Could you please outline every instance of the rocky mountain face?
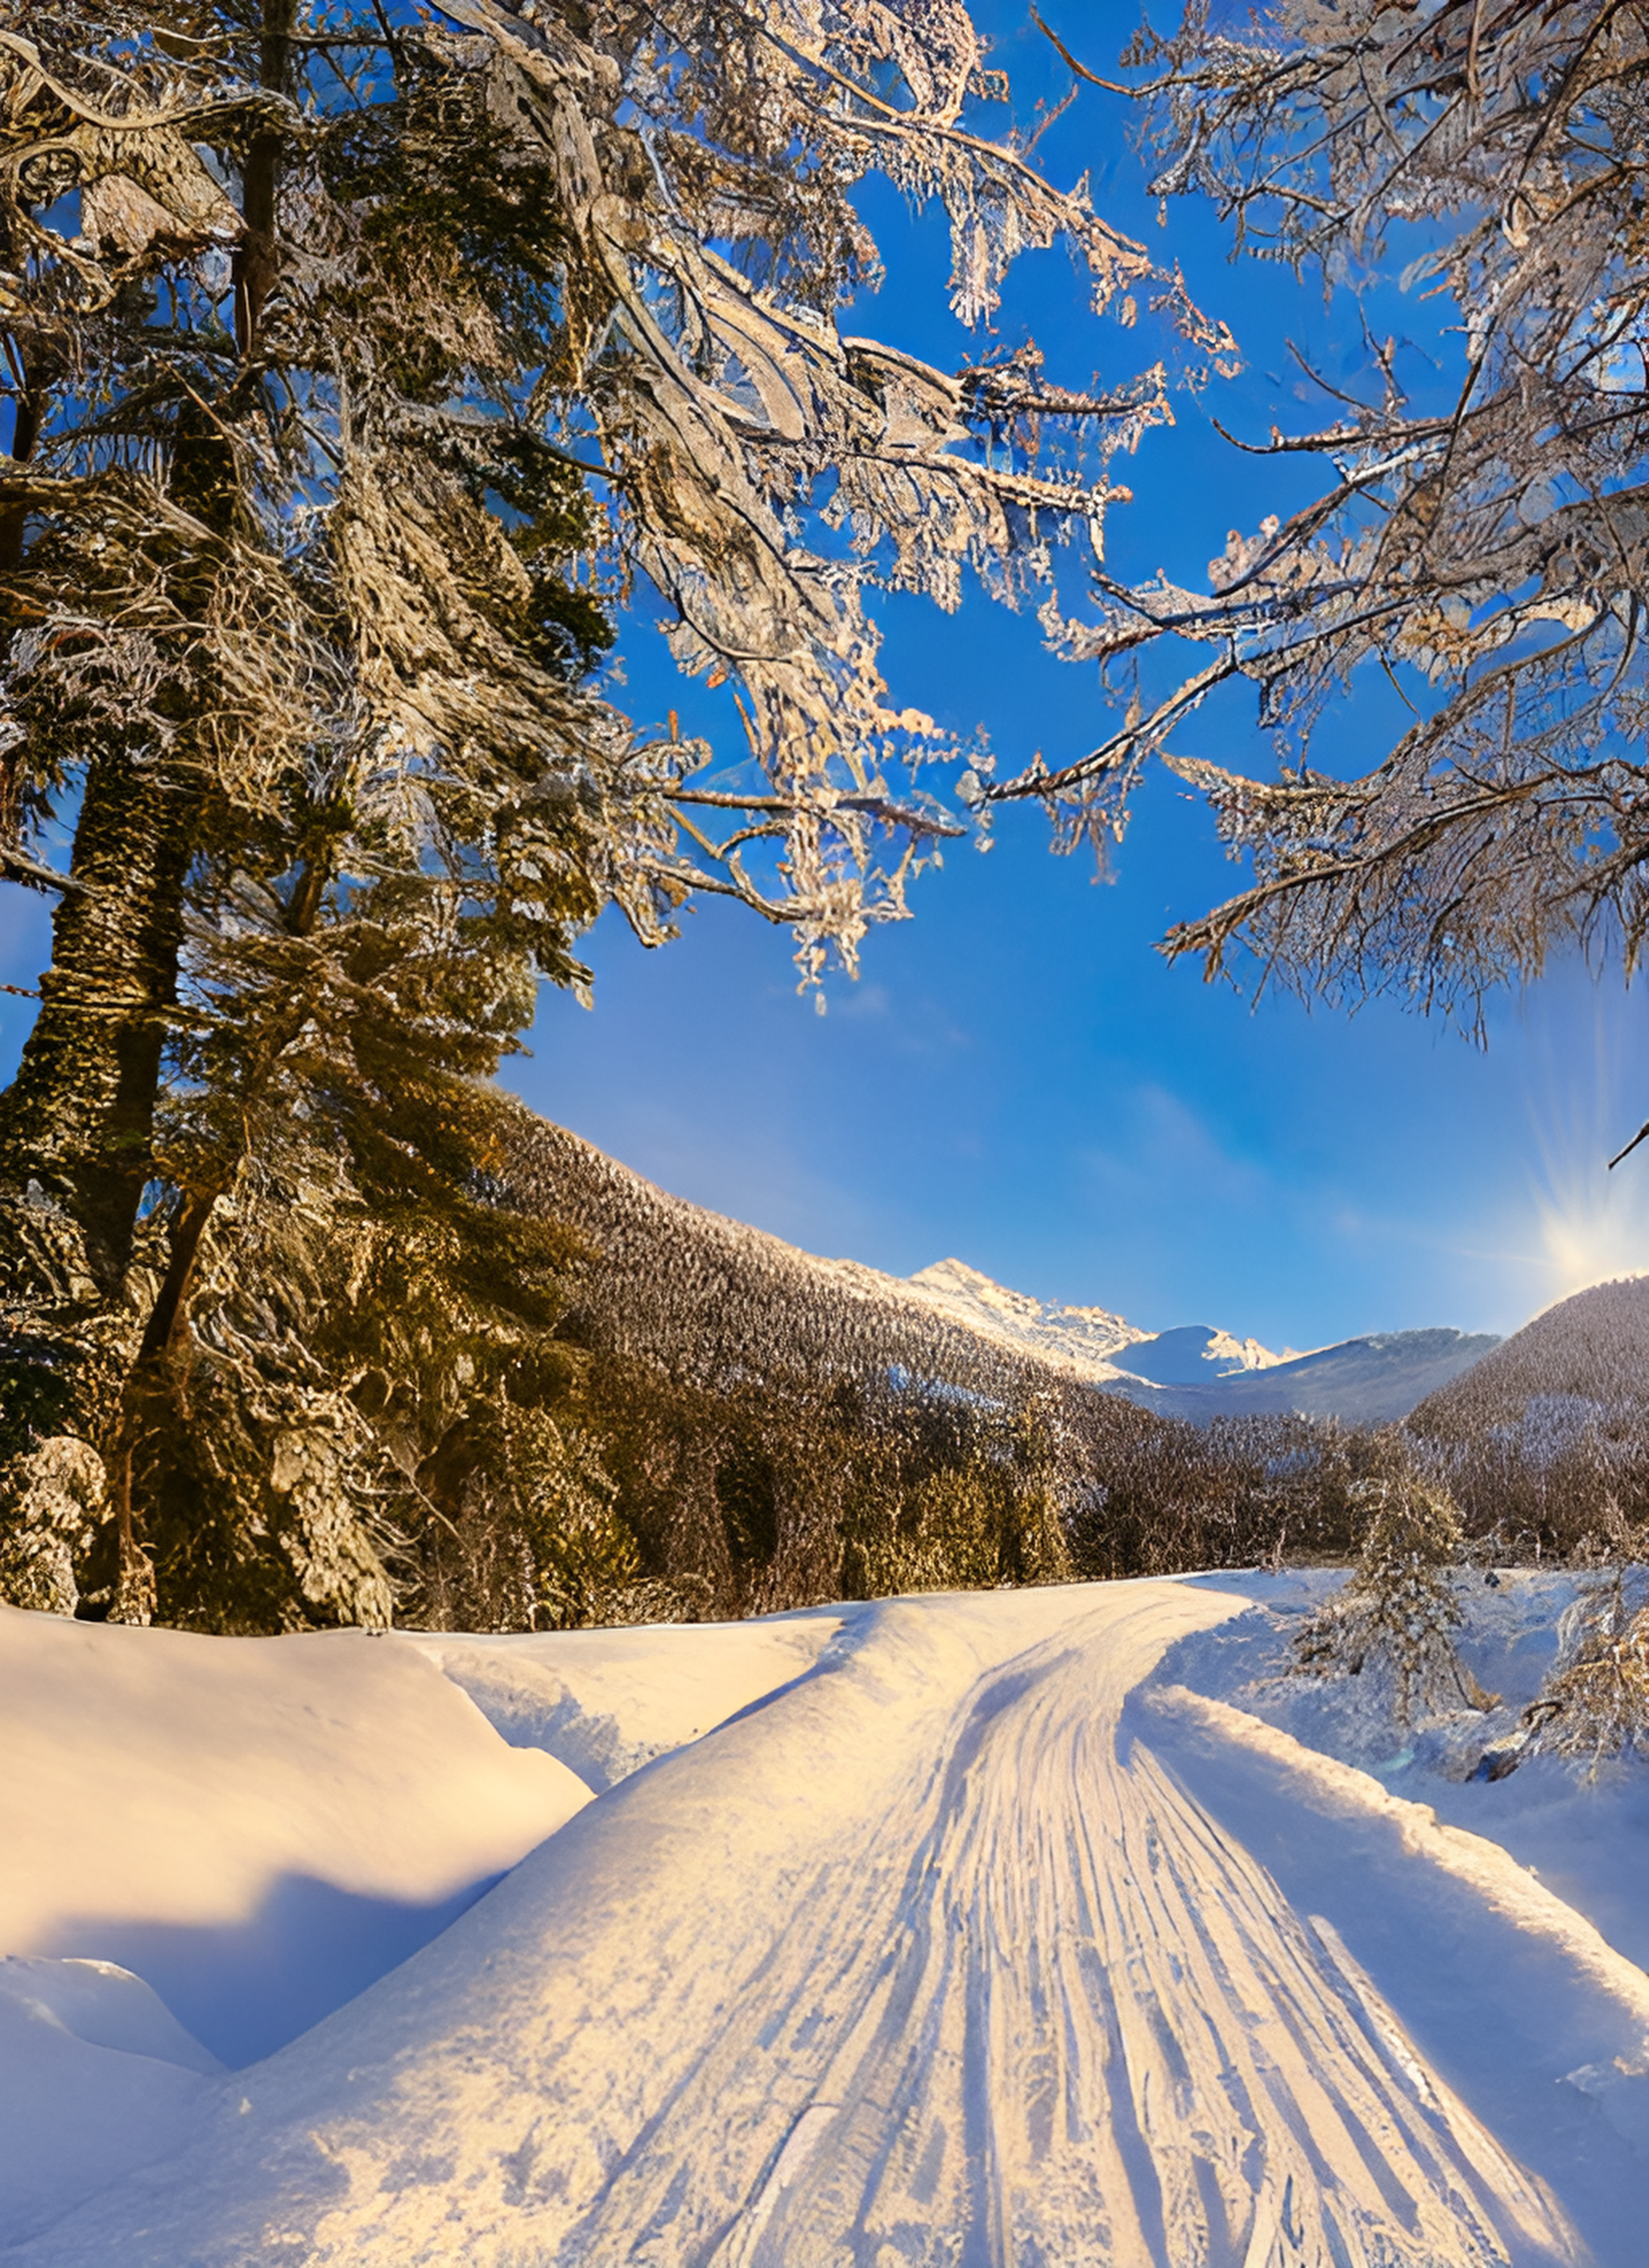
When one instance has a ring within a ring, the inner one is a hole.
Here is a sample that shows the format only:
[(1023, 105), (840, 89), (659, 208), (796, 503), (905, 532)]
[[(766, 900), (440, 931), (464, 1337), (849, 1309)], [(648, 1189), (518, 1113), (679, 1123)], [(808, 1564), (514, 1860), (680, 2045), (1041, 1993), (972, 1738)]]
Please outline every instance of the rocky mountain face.
[(1103, 1308), (1065, 1307), (1005, 1288), (958, 1259), (947, 1258), (917, 1272), (900, 1287), (965, 1329), (1093, 1381), (1112, 1377), (1123, 1351), (1148, 1343), (1150, 1335), (1128, 1323), (1123, 1317)]
[(1159, 1386), (1207, 1386), (1211, 1381), (1285, 1366), (1298, 1358), (1292, 1348), (1275, 1354), (1252, 1337), (1240, 1340), (1223, 1329), (1202, 1324), (1175, 1328), (1141, 1340), (1121, 1360), (1120, 1367), (1129, 1376)]

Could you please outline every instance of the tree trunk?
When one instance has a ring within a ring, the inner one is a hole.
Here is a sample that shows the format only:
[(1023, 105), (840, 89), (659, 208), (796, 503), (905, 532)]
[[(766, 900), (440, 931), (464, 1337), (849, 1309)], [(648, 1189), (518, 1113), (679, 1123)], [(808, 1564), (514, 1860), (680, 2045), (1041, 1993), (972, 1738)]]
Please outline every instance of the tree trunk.
[[(45, 391), (26, 350), (12, 344), (8, 351), (15, 382), (13, 425), (10, 453), (14, 463), (26, 464), (34, 454), (44, 423)], [(0, 848), (17, 849), (20, 844), (23, 813), (19, 785), (19, 768), (14, 752), (0, 753)], [(15, 575), (23, 561), (26, 512), (21, 505), (0, 506), (0, 578)], [(0, 600), (0, 622), (4, 619), (4, 600)]]
[[(70, 871), (80, 889), (65, 894), (55, 916), (52, 968), (41, 979), (41, 1006), (12, 1085), (0, 1098), (0, 1183), (20, 1192), (35, 1181), (72, 1216), (85, 1241), (85, 1259), (107, 1309), (120, 1306), (145, 1186), (152, 1175), (154, 1125), (167, 1031), (175, 1010), (188, 875), (210, 794), (204, 771), (188, 758), (189, 715), (179, 715), (180, 747), (168, 754), (112, 735), (89, 751)], [(153, 1597), (152, 1575), (132, 1517), (130, 1486), (135, 1389), (163, 1367), (178, 1329), (214, 1192), (194, 1194), (173, 1226), (178, 1245), (105, 1447), (120, 1528), (120, 1574), (114, 1618), (147, 1621)], [(243, 174), (244, 234), (234, 261), (237, 329), (243, 365), (254, 357), (263, 310), (277, 276), (276, 214), (283, 139), (268, 129), (253, 137)], [(246, 517), (236, 452), (224, 425), (245, 407), (184, 407), (174, 429), (170, 484), (174, 497), (205, 524), (228, 533)], [(299, 0), (263, 0), (260, 77), (266, 86), (286, 88)], [(174, 571), (173, 594), (188, 615), (209, 599), (210, 568), (186, 559)], [(37, 391), (24, 389), (12, 453), (32, 453), (40, 424)], [(0, 521), (0, 574), (23, 566), (23, 515)], [(105, 1386), (77, 1415), (88, 1433), (106, 1434), (111, 1418)], [(0, 840), (10, 817), (4, 782), (0, 780)], [(191, 711), (200, 705), (199, 688), (180, 694)]]
[(129, 746), (99, 749), (89, 764), (70, 870), (84, 889), (65, 894), (55, 917), (52, 967), (41, 979), (41, 1005), (11, 1086), (0, 1101), (0, 1177), (20, 1188), (34, 1179), (68, 1207), (86, 1236), (88, 1263), (107, 1299), (117, 1298), (128, 1266), (143, 1190), (151, 1173), (152, 1125), (167, 1019), (173, 1002), (183, 922), (183, 892), (199, 799)]
[[(253, 136), (243, 171), (242, 209), (244, 232), (235, 253), (234, 296), (237, 341), (243, 360), (255, 352), (266, 304), (278, 276), (276, 232), (277, 202), (283, 142), (279, 132), (267, 129)], [(291, 74), (291, 40), (296, 28), (298, 0), (262, 0), (260, 82), (264, 87), (283, 93), (290, 92)]]

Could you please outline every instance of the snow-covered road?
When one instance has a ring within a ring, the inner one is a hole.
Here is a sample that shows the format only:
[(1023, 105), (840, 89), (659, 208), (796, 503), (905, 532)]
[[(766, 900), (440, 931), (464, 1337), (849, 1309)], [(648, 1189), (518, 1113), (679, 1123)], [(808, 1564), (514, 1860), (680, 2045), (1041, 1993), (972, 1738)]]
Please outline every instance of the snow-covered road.
[(1124, 1704), (1175, 1642), (1240, 1610), (1238, 1597), (1155, 1582), (899, 1602), (849, 1609), (813, 1665), (717, 1730), (602, 1793), (413, 1960), (268, 2061), (233, 2076), (186, 2152), (142, 2169), (11, 2256), (32, 2268), (234, 2268), (276, 2260), (327, 2268), (1439, 2268), (1580, 2257), (1561, 2206), (1489, 2134), (1419, 2051), (1325, 1920), (1311, 1921), (1165, 1766)]

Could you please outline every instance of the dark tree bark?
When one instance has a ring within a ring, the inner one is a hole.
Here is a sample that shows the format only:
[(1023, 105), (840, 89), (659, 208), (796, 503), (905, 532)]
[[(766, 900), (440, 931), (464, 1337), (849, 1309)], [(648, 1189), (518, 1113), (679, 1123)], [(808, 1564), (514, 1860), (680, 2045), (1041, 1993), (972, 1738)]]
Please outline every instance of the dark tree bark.
[[(40, 439), (46, 410), (46, 390), (26, 348), (13, 342), (9, 355), (16, 389), (10, 453), (14, 464), (26, 464), (33, 457)], [(16, 750), (0, 752), (0, 850), (17, 850), (20, 845), (23, 815), (20, 770)], [(27, 514), (21, 504), (0, 505), (0, 579), (13, 576), (23, 563)], [(7, 612), (4, 593), (0, 592), (0, 622)]]
[[(131, 1259), (134, 1232), (152, 1168), (153, 1132), (169, 1014), (175, 1005), (188, 873), (207, 797), (199, 768), (115, 741), (91, 756), (70, 873), (82, 888), (64, 895), (55, 919), (52, 968), (41, 978), (42, 1005), (11, 1087), (0, 1101), (0, 1182), (37, 1180), (70, 1209), (87, 1240), (87, 1259), (107, 1297), (116, 1297)], [(243, 232), (234, 260), (238, 342), (243, 359), (251, 356), (277, 269), (276, 230), (283, 137), (269, 129), (253, 136), (243, 175)], [(210, 413), (186, 411), (177, 423), (169, 487), (173, 499), (205, 525), (226, 533), (247, 519), (232, 444)], [(298, 0), (264, 0), (260, 60), (262, 85), (285, 91)], [(33, 454), (45, 409), (37, 387), (19, 395), (12, 456)], [(184, 561), (173, 574), (173, 593), (187, 616), (206, 602), (208, 578), (199, 563)], [(16, 510), (0, 518), (0, 574), (23, 563), (24, 514)], [(189, 1275), (201, 1225), (185, 1207), (188, 1236), (178, 1293)], [(0, 781), (0, 842), (13, 835), (4, 782)]]
[(80, 887), (63, 894), (55, 919), (52, 967), (41, 979), (41, 1005), (14, 1080), (0, 1106), (0, 1177), (20, 1186), (33, 1178), (67, 1206), (86, 1235), (88, 1262), (107, 1296), (115, 1294), (130, 1261), (133, 1233), (150, 1170), (153, 1119), (169, 1008), (174, 998), (195, 798), (136, 750), (113, 747), (99, 753), (88, 770), (70, 874)]

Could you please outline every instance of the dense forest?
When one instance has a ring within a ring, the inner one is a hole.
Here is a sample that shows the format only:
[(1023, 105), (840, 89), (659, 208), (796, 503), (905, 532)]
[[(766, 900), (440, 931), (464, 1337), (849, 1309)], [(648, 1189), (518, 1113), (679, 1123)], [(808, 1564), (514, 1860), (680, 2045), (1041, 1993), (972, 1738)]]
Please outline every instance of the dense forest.
[[(1412, 1480), (1453, 1499), (1460, 1556), (1483, 1564), (1602, 1563), (1649, 1555), (1649, 1370), (1632, 1352), (1649, 1320), (1649, 1282), (1600, 1286), (1541, 1317), (1398, 1427), (1363, 1428), (1284, 1414), (1189, 1423), (1131, 1404), (953, 1321), (893, 1278), (823, 1260), (667, 1195), (565, 1131), (497, 1097), (487, 1103), (496, 1144), (487, 1195), (432, 1236), (421, 1212), (344, 1246), (289, 1219), (277, 1266), (284, 1346), (336, 1382), (299, 1432), (271, 1365), (248, 1359), (249, 1329), (230, 1280), (203, 1317), (188, 1389), (189, 1429), (151, 1434), (140, 1462), (161, 1619), (197, 1629), (255, 1631), (356, 1621), (486, 1631), (724, 1616), (903, 1591), (1353, 1559), (1367, 1538), (1373, 1491)], [(7, 1541), (4, 1580), (13, 1601), (95, 1616), (107, 1610), (117, 1571), (112, 1510), (71, 1447), (17, 1444), (37, 1510)]]

